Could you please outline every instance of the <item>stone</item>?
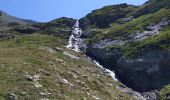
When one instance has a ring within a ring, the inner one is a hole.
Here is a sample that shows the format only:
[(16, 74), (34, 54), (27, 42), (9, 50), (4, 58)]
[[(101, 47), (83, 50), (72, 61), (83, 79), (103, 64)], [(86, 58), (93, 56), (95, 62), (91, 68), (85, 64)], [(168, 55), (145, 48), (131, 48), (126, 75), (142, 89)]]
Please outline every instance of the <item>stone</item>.
[(72, 59), (76, 59), (76, 60), (80, 59), (80, 58), (66, 51), (65, 51), (62, 53), (66, 56), (70, 57)]
[(30, 75), (26, 75), (26, 79), (30, 80), (28, 81), (33, 81), (33, 77)]
[(63, 51), (65, 49), (58, 47), (53, 48), (57, 51)]
[(88, 79), (88, 76), (86, 75), (81, 76), (86, 79)]
[(18, 98), (15, 94), (11, 93), (8, 93), (5, 95), (6, 99), (7, 100), (18, 100)]

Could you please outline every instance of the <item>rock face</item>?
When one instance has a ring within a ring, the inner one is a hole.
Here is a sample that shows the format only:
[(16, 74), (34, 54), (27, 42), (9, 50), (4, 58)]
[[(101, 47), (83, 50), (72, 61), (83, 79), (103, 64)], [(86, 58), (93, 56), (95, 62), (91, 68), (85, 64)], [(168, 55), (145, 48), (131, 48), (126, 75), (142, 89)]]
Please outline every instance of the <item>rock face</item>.
[[(116, 75), (120, 80), (122, 82), (126, 85), (135, 90), (141, 92), (148, 92), (157, 89), (159, 89), (166, 85), (170, 84), (170, 78), (169, 80), (170, 70), (170, 48), (169, 50), (170, 44), (170, 40), (169, 42), (170, 37), (169, 33), (170, 21), (170, 16), (169, 18), (170, 13), (166, 13), (169, 11), (169, 6), (167, 6), (170, 2), (166, 0), (158, 1), (160, 0), (150, 0), (143, 5), (136, 7), (136, 11), (130, 12), (128, 16), (120, 17), (116, 20), (111, 22), (112, 24), (110, 28), (102, 27), (93, 28), (91, 27), (87, 27), (82, 35), (87, 45), (86, 50), (86, 54), (91, 57), (97, 60), (105, 67), (115, 71)], [(109, 13), (102, 8), (91, 13), (84, 18), (79, 21), (81, 22), (88, 19), (82, 26), (83, 28), (89, 21), (88, 16), (94, 15), (98, 12), (102, 12)], [(97, 21), (95, 26), (100, 25), (98, 20), (94, 20)], [(99, 17), (93, 16), (92, 20)], [(152, 94), (150, 98), (155, 98)], [(110, 8), (111, 10), (111, 5)]]
[(107, 47), (105, 46), (113, 45), (117, 44), (122, 43), (123, 45), (123, 42), (119, 42), (119, 43), (118, 42), (117, 40), (114, 41), (110, 40), (106, 39), (108, 40), (103, 40), (98, 43), (94, 44), (90, 46), (87, 46), (86, 52), (87, 54), (88, 55), (93, 58), (97, 59), (101, 64), (105, 65), (105, 67), (106, 67), (113, 70), (113, 67), (111, 66), (116, 66), (116, 62), (120, 57), (122, 54), (120, 48), (116, 48), (111, 50), (104, 47)]
[(169, 75), (170, 75), (170, 54), (165, 52), (163, 52), (160, 50), (154, 50), (150, 49), (150, 50), (139, 57), (135, 59), (131, 60), (132, 59), (121, 58), (118, 62), (118, 68), (119, 78), (124, 82), (122, 83), (127, 83), (127, 85), (138, 91), (142, 92), (146, 91), (150, 91), (155, 89), (160, 88), (165, 85), (170, 83)]
[[(157, 46), (148, 46), (144, 47), (142, 53), (138, 55), (133, 58), (128, 58), (124, 57), (124, 49), (126, 48), (125, 44), (127, 44), (127, 41), (118, 40), (104, 39), (106, 40), (101, 40), (101, 41), (91, 45), (88, 45), (86, 51), (87, 55), (91, 56), (91, 57), (96, 59), (103, 65), (108, 68), (112, 70), (114, 70), (117, 75), (117, 76), (123, 83), (137, 91), (142, 92), (150, 91), (156, 89), (161, 88), (161, 87), (170, 83), (169, 74), (170, 76), (170, 54), (169, 52), (162, 49)], [(140, 38), (140, 41), (145, 40), (142, 38)], [(150, 37), (151, 36), (146, 36), (145, 39)], [(165, 43), (169, 43), (167, 40)], [(135, 40), (131, 39), (133, 40), (131, 41), (137, 41)]]

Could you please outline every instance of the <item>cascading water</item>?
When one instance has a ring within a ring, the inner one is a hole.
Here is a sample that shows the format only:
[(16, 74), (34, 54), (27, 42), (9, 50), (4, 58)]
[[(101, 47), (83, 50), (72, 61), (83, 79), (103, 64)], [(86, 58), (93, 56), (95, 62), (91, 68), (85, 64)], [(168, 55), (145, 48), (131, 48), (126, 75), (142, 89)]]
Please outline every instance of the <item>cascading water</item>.
[[(71, 49), (77, 52), (80, 52), (80, 46), (82, 46), (82, 39), (80, 38), (82, 33), (82, 31), (80, 27), (79, 26), (79, 21), (75, 21), (77, 22), (73, 25), (72, 29), (72, 33), (70, 37), (68, 42), (70, 43), (66, 46), (66, 47)], [(103, 67), (104, 66), (100, 65), (100, 63), (95, 60), (93, 60), (94, 63), (106, 73), (112, 77), (112, 79), (116, 80), (114, 81), (120, 81), (115, 77), (115, 73), (112, 71)], [(146, 100), (141, 94), (132, 90), (128, 88), (123, 88), (125, 89), (121, 89), (125, 92), (131, 94), (133, 94), (134, 98), (138, 98), (138, 100)]]
[(73, 25), (72, 30), (73, 28), (72, 33), (69, 39), (69, 45), (68, 43), (67, 48), (73, 49), (74, 51), (79, 52), (80, 52), (80, 47), (79, 49), (81, 38), (80, 37), (82, 33), (81, 27), (80, 29), (79, 27), (79, 23), (77, 20), (76, 23)]
[[(80, 38), (82, 33), (82, 31), (80, 27), (79, 26), (79, 21), (75, 21), (77, 22), (73, 25), (72, 30), (73, 28), (72, 33), (70, 37), (68, 42), (70, 43), (67, 45), (67, 48), (69, 48), (77, 52), (80, 52), (80, 47), (82, 39)], [(109, 74), (113, 79), (117, 81), (118, 80), (115, 76), (115, 73), (114, 72), (109, 70), (109, 69), (104, 68), (103, 66), (99, 64), (100, 63), (95, 60), (92, 61), (98, 66), (105, 72)]]

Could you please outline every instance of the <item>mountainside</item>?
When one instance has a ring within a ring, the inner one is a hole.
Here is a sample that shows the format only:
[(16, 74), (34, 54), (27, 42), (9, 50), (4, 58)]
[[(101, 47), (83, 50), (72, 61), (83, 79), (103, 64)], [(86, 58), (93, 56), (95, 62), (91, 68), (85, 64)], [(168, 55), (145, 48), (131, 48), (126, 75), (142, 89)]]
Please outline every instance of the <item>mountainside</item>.
[[(87, 55), (96, 59), (103, 65), (109, 69), (114, 70), (121, 82), (132, 88), (137, 91), (142, 92), (147, 92), (155, 90), (159, 90), (170, 83), (170, 77), (169, 79), (170, 71), (170, 39), (170, 0), (150, 0), (142, 5), (137, 7), (125, 4), (116, 5), (104, 7), (100, 9), (93, 11), (89, 14), (81, 19), (80, 18), (80, 23), (83, 28), (83, 32), (82, 37), (86, 46), (83, 50)], [(162, 96), (160, 96), (160, 99), (170, 98), (169, 97), (168, 89), (163, 89), (165, 94)], [(109, 17), (106, 15), (118, 15)], [(124, 15), (119, 17), (119, 14)], [(99, 27), (103, 25), (105, 27)]]
[(30, 20), (28, 20), (20, 19), (9, 15), (6, 13), (0, 10), (0, 25), (4, 25), (16, 23), (14, 24), (24, 24), (22, 25), (28, 24), (32, 24), (37, 22)]
[(80, 23), (82, 24), (80, 24), (82, 28), (90, 27), (94, 28), (92, 27), (96, 28), (94, 27), (101, 28), (105, 28), (109, 27), (111, 23), (115, 22), (116, 20), (124, 17), (127, 16), (128, 13), (133, 12), (136, 7), (131, 5), (125, 4), (119, 4), (121, 5), (116, 5), (106, 6), (101, 9), (95, 10), (91, 12), (91, 13), (84, 17), (85, 18), (80, 19)]
[(131, 100), (140, 98), (143, 99), (143, 97), (138, 93), (128, 88), (121, 83), (112, 79), (105, 71), (97, 66), (90, 58), (85, 55), (81, 53), (75, 52), (65, 47), (69, 43), (67, 43), (72, 31), (72, 27), (76, 21), (75, 19), (63, 17), (46, 23), (32, 23), (34, 24), (25, 23), (24, 21), (14, 17), (3, 15), (0, 20), (0, 21), (4, 23), (0, 25), (0, 89), (0, 100), (100, 100), (115, 100), (119, 99), (126, 100)]
[[(0, 10), (0, 90), (0, 100), (169, 100), (170, 98), (170, 16), (170, 0), (150, 0), (139, 6), (134, 6), (126, 3), (106, 6), (100, 9), (95, 10), (85, 16), (78, 21), (76, 19), (63, 17), (44, 23), (21, 19), (11, 16)], [(114, 80), (109, 72), (111, 69), (116, 76)]]

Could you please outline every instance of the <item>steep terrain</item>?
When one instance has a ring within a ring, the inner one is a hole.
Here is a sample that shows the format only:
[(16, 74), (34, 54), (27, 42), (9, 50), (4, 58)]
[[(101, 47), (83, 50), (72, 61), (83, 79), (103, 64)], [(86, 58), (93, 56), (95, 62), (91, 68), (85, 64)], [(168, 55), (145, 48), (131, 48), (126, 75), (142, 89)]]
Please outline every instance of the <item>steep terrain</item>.
[[(164, 86), (170, 84), (170, 77), (169, 79), (170, 71), (170, 62), (169, 64), (170, 58), (170, 5), (170, 0), (150, 0), (143, 5), (135, 7), (131, 5), (125, 4), (116, 5), (104, 7), (100, 9), (93, 11), (89, 14), (81, 19), (80, 18), (80, 23), (83, 28), (83, 32), (82, 37), (86, 46), (84, 51), (87, 55), (96, 59), (103, 65), (107, 68), (115, 71), (118, 77), (123, 83), (137, 91), (142, 92), (147, 92), (155, 90), (163, 89), (162, 91), (165, 93), (160, 99), (169, 98), (169, 92), (167, 92), (169, 88), (164, 89)], [(123, 16), (119, 16), (120, 13)], [(106, 16), (110, 14), (110, 17)]]
[[(129, 100), (138, 99), (145, 100), (142, 96), (130, 89), (125, 86), (119, 82), (114, 80), (101, 68), (94, 64), (92, 60), (82, 53), (78, 53), (65, 47), (68, 43), (69, 36), (70, 36), (72, 31), (72, 27), (76, 21), (75, 19), (67, 18), (63, 17), (46, 23), (36, 23), (32, 24), (19, 22), (17, 18), (17, 23), (12, 23), (16, 21), (8, 20), (4, 22), (11, 22), (0, 25), (0, 85), (0, 100), (100, 100)], [(0, 19), (1, 22), (5, 20)]]
[[(80, 27), (78, 27), (76, 20), (71, 18), (62, 17), (46, 23), (41, 23), (17, 18), (0, 11), (0, 90), (0, 100), (79, 100), (146, 100), (144, 99), (153, 100), (166, 100), (170, 99), (170, 38), (170, 0), (149, 0), (144, 4), (139, 6), (135, 6), (127, 4), (122, 4), (106, 6), (100, 9), (95, 10), (79, 20), (80, 24)], [(105, 69), (105, 68), (114, 71), (119, 81), (113, 79)], [(68, 41), (75, 45), (69, 46)], [(100, 63), (93, 62), (93, 58)], [(74, 52), (79, 50), (81, 48), (82, 52)], [(136, 92), (135, 91), (140, 92), (143, 96)]]

